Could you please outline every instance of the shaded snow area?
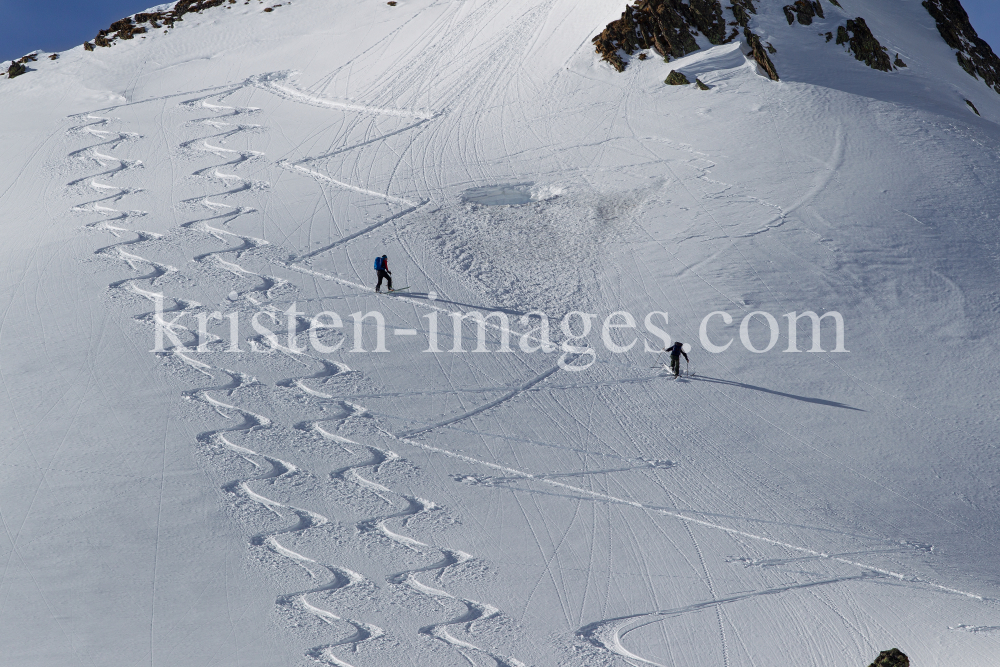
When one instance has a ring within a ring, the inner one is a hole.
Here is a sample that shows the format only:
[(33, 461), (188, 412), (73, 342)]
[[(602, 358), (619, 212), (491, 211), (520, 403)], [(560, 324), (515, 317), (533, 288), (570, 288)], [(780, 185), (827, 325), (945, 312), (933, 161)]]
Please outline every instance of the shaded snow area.
[[(917, 666), (995, 667), (1000, 659), (1000, 470), (997, 453), (1000, 298), (1000, 96), (964, 72), (921, 3), (905, 0), (843, 0), (810, 25), (789, 25), (779, 4), (759, 2), (749, 28), (772, 47), (780, 82), (764, 77), (741, 39), (667, 63), (652, 53), (618, 73), (595, 53), (591, 39), (624, 10), (623, 4), (558, 0), (291, 1), (279, 5), (241, 2), (189, 13), (171, 29), (30, 62), (23, 76), (0, 79), (0, 656), (9, 665), (305, 666), (862, 666), (896, 646)], [(858, 15), (905, 69), (877, 72), (822, 35)], [(387, 254), (397, 294), (375, 293), (374, 257)], [(669, 340), (690, 346), (677, 380), (660, 351)], [(663, 85), (672, 68), (708, 87)], [(815, 338), (808, 312), (829, 315)]]

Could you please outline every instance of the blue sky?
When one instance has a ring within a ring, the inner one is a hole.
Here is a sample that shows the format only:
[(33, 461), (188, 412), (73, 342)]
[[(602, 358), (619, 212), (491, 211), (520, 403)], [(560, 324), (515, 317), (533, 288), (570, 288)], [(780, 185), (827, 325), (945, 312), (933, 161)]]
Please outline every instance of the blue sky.
[[(63, 51), (94, 37), (98, 31), (118, 19), (157, 5), (157, 0), (0, 0), (0, 61), (16, 58), (35, 49), (47, 51)], [(962, 0), (963, 5), (969, 14), (973, 25), (981, 37), (991, 44), (995, 51), (1000, 52), (1000, 0)]]

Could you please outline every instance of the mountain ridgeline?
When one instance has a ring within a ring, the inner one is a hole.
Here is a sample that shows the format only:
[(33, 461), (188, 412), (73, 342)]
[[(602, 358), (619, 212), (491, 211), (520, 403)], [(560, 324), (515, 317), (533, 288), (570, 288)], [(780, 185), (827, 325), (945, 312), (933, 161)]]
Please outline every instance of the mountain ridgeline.
[(925, 0), (921, 3), (935, 20), (939, 31), (946, 43), (956, 51), (958, 63), (974, 78), (982, 78), (985, 83), (1000, 94), (1000, 60), (987, 43), (978, 36), (959, 0)]
[[(777, 52), (770, 42), (762, 43), (752, 24), (761, 0), (733, 0), (725, 7), (720, 0), (639, 0), (632, 5), (627, 5), (620, 18), (610, 23), (592, 40), (599, 55), (619, 72), (626, 70), (629, 55), (651, 49), (667, 61), (685, 56), (700, 49), (695, 37), (702, 35), (713, 45), (730, 43), (742, 32), (751, 56), (771, 79), (780, 80), (777, 70), (769, 55)], [(1000, 93), (1000, 60), (985, 41), (979, 38), (959, 0), (924, 0), (922, 4), (934, 19), (945, 42), (955, 50), (958, 62), (965, 71)], [(868, 26), (864, 17), (848, 18), (834, 30), (819, 34), (819, 38), (843, 46), (859, 61), (876, 70), (890, 72), (907, 66), (897, 53), (893, 59)], [(798, 0), (782, 7), (790, 30), (812, 25), (815, 18), (826, 19), (823, 0)], [(827, 0), (842, 10), (838, 0)], [(645, 60), (647, 55), (641, 52), (638, 59)]]

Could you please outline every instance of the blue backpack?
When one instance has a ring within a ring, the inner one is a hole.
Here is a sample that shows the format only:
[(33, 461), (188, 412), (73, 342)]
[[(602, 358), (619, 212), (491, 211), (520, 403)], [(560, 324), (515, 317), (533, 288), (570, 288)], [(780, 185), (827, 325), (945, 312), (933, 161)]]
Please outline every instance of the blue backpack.
[(384, 269), (383, 268), (383, 261), (381, 257), (376, 257), (374, 264), (374, 268), (376, 271)]

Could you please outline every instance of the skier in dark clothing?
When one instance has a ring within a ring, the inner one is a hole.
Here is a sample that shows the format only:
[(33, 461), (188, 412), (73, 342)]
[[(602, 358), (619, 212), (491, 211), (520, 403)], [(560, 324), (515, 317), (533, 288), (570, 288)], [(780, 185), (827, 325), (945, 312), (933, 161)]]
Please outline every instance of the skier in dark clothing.
[(680, 373), (679, 359), (682, 354), (689, 363), (689, 357), (683, 350), (683, 344), (680, 342), (676, 342), (670, 347), (664, 349), (669, 350), (671, 357), (671, 369), (673, 372), (675, 377), (678, 377)]
[(375, 259), (374, 268), (376, 270), (378, 279), (375, 291), (378, 293), (381, 287), (383, 279), (387, 281), (387, 288), (389, 292), (393, 292), (392, 284), (391, 271), (388, 270), (388, 264), (387, 255), (384, 255)]

